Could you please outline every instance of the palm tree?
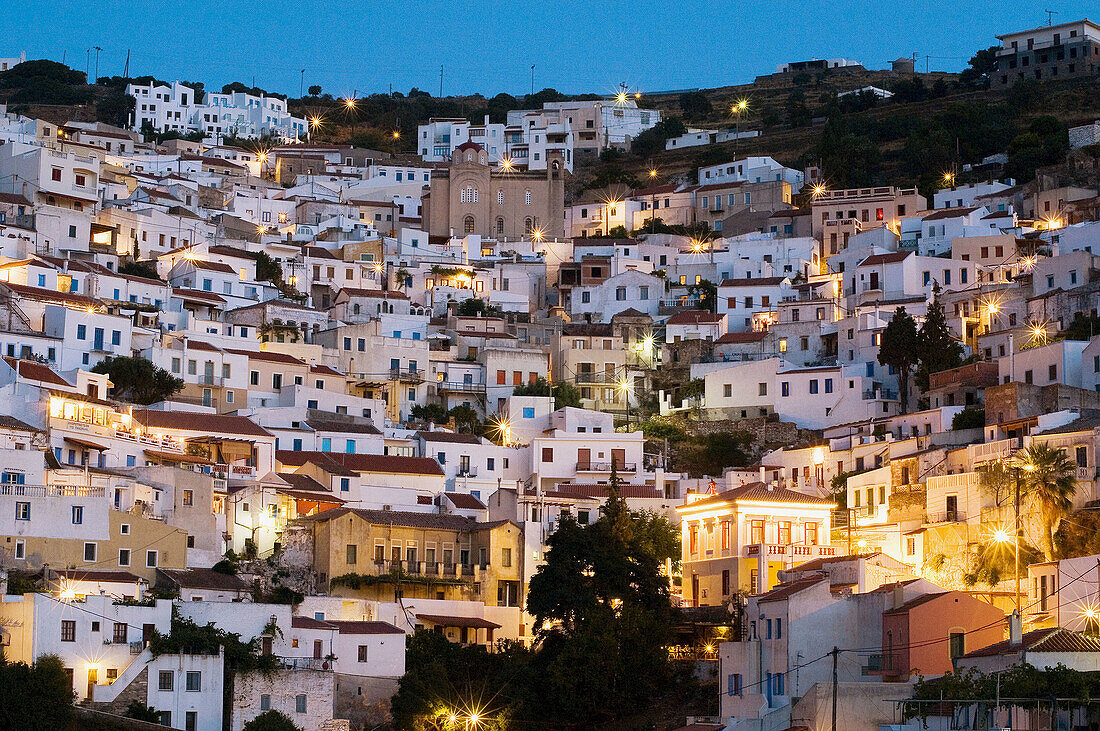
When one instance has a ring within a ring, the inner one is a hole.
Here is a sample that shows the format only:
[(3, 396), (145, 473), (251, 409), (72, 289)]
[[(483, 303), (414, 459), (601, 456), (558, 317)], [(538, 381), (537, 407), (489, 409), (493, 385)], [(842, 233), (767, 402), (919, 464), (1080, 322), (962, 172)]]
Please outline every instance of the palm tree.
[(1044, 551), (1048, 561), (1054, 559), (1053, 536), (1057, 523), (1072, 509), (1072, 499), (1077, 490), (1076, 465), (1068, 458), (1063, 450), (1052, 447), (1048, 444), (1040, 442), (1033, 444), (1017, 455), (1022, 471), (1022, 486), (1026, 495), (1032, 498), (1038, 506), (1043, 518), (1044, 538)]

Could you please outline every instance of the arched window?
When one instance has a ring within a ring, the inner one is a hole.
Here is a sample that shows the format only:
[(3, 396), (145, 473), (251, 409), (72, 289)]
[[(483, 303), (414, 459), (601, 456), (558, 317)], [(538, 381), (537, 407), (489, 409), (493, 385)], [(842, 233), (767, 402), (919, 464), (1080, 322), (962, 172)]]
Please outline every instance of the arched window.
[(472, 162), (473, 158), (472, 153), (467, 151), (466, 156), (466, 161), (468, 162)]
[(532, 205), (532, 192), (529, 190), (525, 190), (525, 205)]
[(460, 194), (460, 203), (478, 203), (478, 190), (472, 186), (468, 186), (462, 190)]
[(524, 227), (525, 233), (529, 233), (533, 230), (532, 222), (532, 218), (528, 217), (524, 221)]
[(504, 220), (501, 216), (496, 219), (496, 234), (504, 234)]
[(473, 216), (466, 216), (464, 220), (464, 232), (467, 234), (473, 234), (475, 227), (475, 220)]
[(498, 190), (497, 195), (497, 205), (504, 205), (504, 194), (503, 190)]
[(358, 315), (360, 314), (360, 309), (361, 309), (359, 304), (355, 304), (354, 306), (353, 304), (353, 314)]

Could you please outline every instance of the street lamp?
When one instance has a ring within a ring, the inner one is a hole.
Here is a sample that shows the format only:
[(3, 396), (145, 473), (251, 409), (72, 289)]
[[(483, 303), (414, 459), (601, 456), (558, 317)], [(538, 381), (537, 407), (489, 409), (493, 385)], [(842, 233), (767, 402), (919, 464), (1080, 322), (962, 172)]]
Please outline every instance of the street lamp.
[(657, 169), (653, 168), (649, 170), (649, 176), (651, 184), (651, 207), (650, 211), (651, 215), (651, 234), (654, 233), (655, 221), (656, 199), (656, 195), (655, 180), (658, 174)]
[(629, 402), (632, 386), (630, 379), (625, 374), (616, 384), (616, 390), (624, 396), (625, 403), (627, 428), (629, 429), (630, 423), (630, 404)]
[[(1013, 463), (1012, 467), (1015, 477), (1014, 512), (1014, 555), (1015, 609), (1017, 616), (1020, 616), (1021, 608), (1020, 579), (1020, 566), (1019, 553), (1021, 532), (1020, 525), (1020, 508), (1022, 481), (1021, 472), (1032, 472), (1036, 469), (1034, 464), (1027, 459)], [(994, 533), (994, 540), (1000, 543), (1010, 542), (1009, 536), (1003, 528)]]

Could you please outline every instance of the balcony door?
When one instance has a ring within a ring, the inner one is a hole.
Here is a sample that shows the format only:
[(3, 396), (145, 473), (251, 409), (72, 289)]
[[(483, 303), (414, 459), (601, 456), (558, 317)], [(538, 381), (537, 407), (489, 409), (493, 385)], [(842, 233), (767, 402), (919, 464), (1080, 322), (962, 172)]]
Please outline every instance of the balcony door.
[(577, 454), (577, 469), (582, 470), (586, 470), (590, 468), (591, 462), (591, 450), (587, 448), (578, 449)]
[(616, 468), (616, 469), (621, 470), (625, 469), (625, 449), (611, 449), (611, 456), (612, 462)]

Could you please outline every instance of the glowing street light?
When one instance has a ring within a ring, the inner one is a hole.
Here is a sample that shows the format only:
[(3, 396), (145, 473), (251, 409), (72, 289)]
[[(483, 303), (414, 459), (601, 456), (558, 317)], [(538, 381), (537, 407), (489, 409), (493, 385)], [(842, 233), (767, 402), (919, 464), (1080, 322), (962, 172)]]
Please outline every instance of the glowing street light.
[(655, 169), (650, 169), (648, 173), (651, 180), (657, 177), (658, 173), (659, 172)]
[(627, 428), (629, 429), (631, 415), (630, 414), (630, 397), (633, 386), (631, 379), (624, 375), (617, 382), (615, 387), (617, 392), (623, 395), (625, 403)]
[(823, 183), (817, 183), (812, 187), (811, 192), (812, 198), (816, 199), (822, 196), (827, 192), (827, 186)]
[(531, 236), (534, 241), (538, 243), (541, 243), (545, 235), (544, 230), (540, 228), (536, 228), (531, 231)]
[(627, 99), (627, 93), (624, 91), (619, 91), (616, 96), (616, 102), (621, 105), (626, 103)]
[(953, 184), (956, 176), (955, 173), (948, 171), (950, 172), (945, 172), (943, 178), (945, 185), (949, 185), (949, 186)]
[(501, 170), (506, 172), (513, 170), (514, 166), (513, 161), (509, 158), (506, 157), (501, 160), (500, 166)]
[(998, 543), (1002, 543), (1002, 544), (1011, 542), (1010, 534), (1006, 530), (1002, 528), (995, 531), (993, 535), (993, 540)]
[(1042, 345), (1047, 343), (1049, 337), (1045, 323), (1036, 322), (1029, 325), (1028, 328), (1031, 344), (1035, 345)]
[(346, 109), (350, 111), (354, 110), (356, 108), (357, 100), (351, 97), (348, 97), (343, 100)]

